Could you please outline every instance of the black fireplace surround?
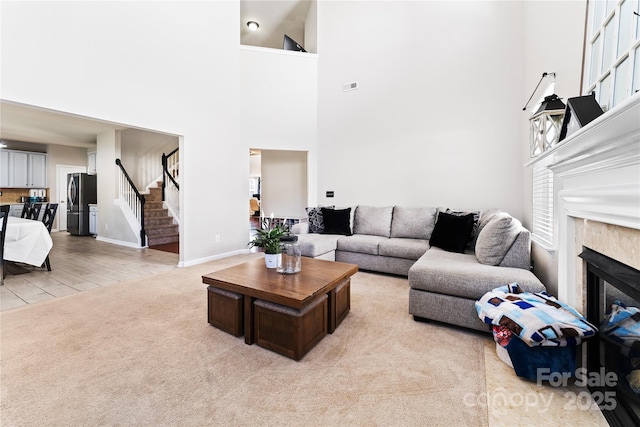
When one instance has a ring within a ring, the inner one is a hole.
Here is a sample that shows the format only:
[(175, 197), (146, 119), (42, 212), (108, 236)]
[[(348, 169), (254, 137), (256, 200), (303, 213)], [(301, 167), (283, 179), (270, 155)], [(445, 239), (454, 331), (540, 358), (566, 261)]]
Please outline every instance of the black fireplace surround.
[[(640, 390), (633, 391), (627, 378), (632, 371), (640, 368), (640, 338), (629, 346), (622, 346), (609, 339), (601, 332), (586, 342), (587, 368), (589, 372), (598, 375), (604, 371), (608, 373), (613, 372), (617, 378), (615, 385), (607, 384), (600, 384), (589, 387), (595, 402), (599, 405), (608, 423), (612, 426), (640, 426)], [(579, 256), (584, 260), (587, 273), (587, 299), (586, 316), (588, 321), (594, 325), (601, 325), (614, 303), (618, 301), (627, 306), (640, 308), (640, 271), (590, 249), (585, 247)], [(640, 322), (640, 316), (635, 316), (630, 318)], [(613, 396), (613, 401), (609, 400)]]

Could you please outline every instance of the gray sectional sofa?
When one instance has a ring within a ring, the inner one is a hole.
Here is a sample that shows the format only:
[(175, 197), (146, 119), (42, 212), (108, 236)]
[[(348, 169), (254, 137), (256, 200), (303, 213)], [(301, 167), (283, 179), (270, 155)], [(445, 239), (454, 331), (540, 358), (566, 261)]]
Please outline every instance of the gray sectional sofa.
[(303, 256), (357, 264), (361, 270), (365, 270), (407, 276), (409, 285), (409, 312), (417, 320), (433, 320), (482, 331), (491, 331), (478, 317), (473, 303), (493, 288), (517, 281), (525, 291), (534, 292), (544, 291), (545, 287), (530, 270), (530, 232), (516, 219), (504, 212), (493, 210), (478, 212), (453, 212), (443, 208), (388, 206), (381, 207), (360, 205), (353, 208), (341, 209), (318, 208), (310, 215), (311, 221), (294, 225), (291, 231), (297, 235)]

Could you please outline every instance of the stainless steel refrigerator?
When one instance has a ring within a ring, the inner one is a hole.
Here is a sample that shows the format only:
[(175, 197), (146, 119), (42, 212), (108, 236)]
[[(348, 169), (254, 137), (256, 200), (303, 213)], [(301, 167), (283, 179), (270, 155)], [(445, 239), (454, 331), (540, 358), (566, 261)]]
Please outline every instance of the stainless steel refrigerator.
[(89, 235), (89, 204), (93, 204), (97, 203), (97, 188), (96, 175), (89, 175), (85, 173), (72, 173), (67, 175), (67, 231), (73, 235), (78, 235), (82, 236)]

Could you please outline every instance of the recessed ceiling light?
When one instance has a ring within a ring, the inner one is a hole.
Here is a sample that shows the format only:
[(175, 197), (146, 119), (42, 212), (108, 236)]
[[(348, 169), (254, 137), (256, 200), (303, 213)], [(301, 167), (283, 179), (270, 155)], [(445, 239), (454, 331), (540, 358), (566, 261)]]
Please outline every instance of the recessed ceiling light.
[(253, 21), (248, 21), (247, 24), (247, 28), (248, 26), (249, 30), (254, 31), (258, 29), (259, 28), (259, 24), (257, 22)]

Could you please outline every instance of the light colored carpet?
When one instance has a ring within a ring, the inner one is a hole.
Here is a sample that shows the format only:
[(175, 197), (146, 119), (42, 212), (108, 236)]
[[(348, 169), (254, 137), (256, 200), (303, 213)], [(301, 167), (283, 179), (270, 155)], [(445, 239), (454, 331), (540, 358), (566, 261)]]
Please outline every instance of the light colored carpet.
[(1, 420), (3, 426), (152, 425), (156, 426), (255, 425), (285, 425), (488, 426), (486, 405), (466, 406), (461, 401), (466, 393), (485, 394), (484, 347), (486, 338), (469, 332), (414, 321), (408, 313), (408, 289), (406, 279), (360, 272), (352, 278), (350, 313), (333, 335), (328, 335), (301, 360), (297, 362), (227, 334), (207, 324), (207, 292), (200, 275), (260, 256), (252, 254), (175, 270), (137, 281), (120, 283), (1, 313)]

